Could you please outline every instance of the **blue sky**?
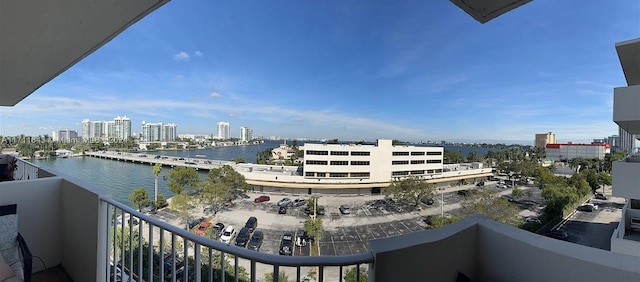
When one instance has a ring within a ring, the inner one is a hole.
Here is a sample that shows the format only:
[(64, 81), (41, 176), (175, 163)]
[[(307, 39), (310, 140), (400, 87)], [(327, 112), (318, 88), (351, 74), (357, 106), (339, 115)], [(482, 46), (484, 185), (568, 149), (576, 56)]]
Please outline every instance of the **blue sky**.
[(532, 143), (535, 133), (553, 131), (560, 141), (578, 142), (617, 134), (617, 127), (612, 121), (612, 88), (626, 85), (614, 46), (618, 42), (640, 37), (640, 2), (636, 0), (597, 1), (562, 1), (536, 0), (485, 24), (480, 24), (447, 0), (429, 1), (182, 1), (174, 0), (134, 25), (100, 49), (45, 85), (14, 107), (0, 107), (0, 135), (48, 134), (57, 129), (74, 129), (81, 133), (81, 120), (111, 120), (118, 115), (131, 117), (134, 131), (140, 131), (142, 121), (176, 123), (179, 133), (215, 133), (217, 121), (230, 121), (233, 136), (238, 136), (240, 126), (252, 127), (255, 135), (297, 138), (355, 140), (396, 139), (412, 141), (440, 140), (489, 141)]

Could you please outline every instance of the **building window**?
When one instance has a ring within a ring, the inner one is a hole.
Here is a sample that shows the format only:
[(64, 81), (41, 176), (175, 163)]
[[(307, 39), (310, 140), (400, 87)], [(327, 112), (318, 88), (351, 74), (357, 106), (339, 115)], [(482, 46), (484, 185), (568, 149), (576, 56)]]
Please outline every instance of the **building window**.
[(427, 170), (427, 174), (433, 174), (434, 172), (434, 170)]
[(424, 164), (425, 162), (425, 160), (413, 160), (412, 159), (411, 164)]
[(368, 172), (360, 172), (358, 173), (351, 173), (351, 177), (357, 178), (370, 177), (370, 173)]
[(352, 151), (351, 154), (353, 156), (370, 156), (370, 152), (364, 151)]
[(436, 168), (435, 173), (442, 173), (443, 170), (441, 169), (437, 169)]
[(394, 171), (393, 173), (392, 171), (392, 176), (404, 176), (409, 175), (409, 172), (407, 171)]
[(351, 161), (351, 165), (370, 165), (370, 162), (368, 161)]
[(313, 160), (306, 160), (306, 162), (305, 163), (309, 165), (327, 165), (328, 163), (327, 161)]
[(423, 170), (413, 170), (415, 171), (411, 171), (411, 175), (424, 175), (425, 173), (425, 171)]
[(313, 150), (310, 150), (306, 151), (306, 154), (309, 155), (328, 155), (328, 151), (321, 151)]
[(405, 160), (403, 161), (392, 161), (392, 165), (404, 165), (409, 164), (409, 161)]
[(431, 164), (436, 163), (440, 163), (443, 161), (439, 160), (427, 160), (427, 163)]
[(310, 177), (314, 177), (315, 175), (315, 173), (313, 172), (305, 172), (305, 176)]
[(349, 152), (347, 151), (331, 151), (331, 155), (342, 156), (348, 156), (349, 154)]
[(326, 177), (326, 173), (322, 172), (317, 172), (317, 177)]
[(331, 160), (330, 165), (348, 165), (349, 163), (349, 161), (332, 161)]
[(425, 152), (411, 152), (411, 155), (414, 156), (421, 156), (425, 155)]
[(346, 173), (330, 173), (330, 177), (342, 178), (347, 177), (348, 177), (348, 174)]
[(392, 155), (395, 156), (409, 156), (409, 152), (392, 152)]
[(442, 152), (438, 152), (440, 151), (436, 152), (427, 152), (427, 155), (442, 155)]

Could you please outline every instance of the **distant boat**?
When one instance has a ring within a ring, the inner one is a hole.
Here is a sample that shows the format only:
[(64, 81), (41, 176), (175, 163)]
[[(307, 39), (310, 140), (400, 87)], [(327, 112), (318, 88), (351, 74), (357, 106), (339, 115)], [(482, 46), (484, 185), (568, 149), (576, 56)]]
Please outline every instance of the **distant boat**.
[(206, 155), (199, 154), (194, 156), (197, 158), (206, 158), (207, 156), (208, 155)]

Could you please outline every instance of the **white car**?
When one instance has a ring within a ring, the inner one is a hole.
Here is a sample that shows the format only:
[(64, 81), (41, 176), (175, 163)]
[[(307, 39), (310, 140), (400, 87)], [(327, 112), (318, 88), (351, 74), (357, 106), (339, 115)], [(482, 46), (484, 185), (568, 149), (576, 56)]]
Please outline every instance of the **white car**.
[(220, 237), (220, 240), (224, 243), (230, 243), (235, 233), (235, 231), (234, 227), (230, 225), (231, 226), (227, 226), (223, 233)]

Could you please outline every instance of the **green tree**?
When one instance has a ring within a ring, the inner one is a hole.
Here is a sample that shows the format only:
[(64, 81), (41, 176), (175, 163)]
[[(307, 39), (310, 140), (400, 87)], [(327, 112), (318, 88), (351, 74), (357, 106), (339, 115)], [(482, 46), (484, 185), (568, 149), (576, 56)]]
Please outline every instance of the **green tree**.
[(166, 200), (164, 195), (162, 194), (158, 194), (157, 200), (155, 204), (156, 204), (156, 209), (165, 205), (166, 204)]
[(162, 164), (158, 163), (156, 163), (153, 167), (153, 172), (155, 180), (154, 193), (154, 206), (157, 206), (158, 196), (158, 184), (159, 176), (162, 170)]
[(444, 150), (444, 154), (443, 159), (444, 157), (444, 163), (447, 164), (461, 163), (464, 162), (465, 159), (463, 155), (459, 152), (454, 151)]
[(493, 220), (515, 226), (519, 223), (518, 216), (518, 207), (503, 198), (497, 196), (497, 194), (486, 191), (477, 191), (466, 197), (461, 204), (461, 211), (464, 216), (467, 217), (474, 214), (481, 214)]
[(420, 200), (425, 198), (429, 198), (433, 196), (434, 185), (426, 182), (425, 180), (417, 177), (408, 177), (401, 180), (394, 180), (384, 191), (385, 196), (390, 197), (398, 201), (404, 202), (408, 202), (414, 206), (418, 205)]
[(459, 218), (455, 216), (448, 217), (439, 215), (435, 215), (430, 217), (430, 228), (438, 228), (455, 222), (459, 221)]
[(232, 161), (236, 163), (246, 163), (245, 159), (241, 157), (238, 157), (231, 160)]
[(185, 224), (185, 229), (189, 230), (188, 229), (188, 223), (189, 219), (190, 211), (192, 207), (191, 203), (192, 201), (192, 197), (186, 194), (177, 194), (171, 198), (170, 207), (174, 210), (178, 212), (180, 218)]
[(360, 279), (358, 280), (356, 267), (353, 267), (346, 270), (344, 276), (344, 282), (368, 282), (368, 274), (364, 269), (360, 268)]
[(319, 218), (315, 218), (308, 217), (304, 224), (304, 229), (314, 242), (311, 249), (312, 255), (317, 255), (319, 252), (319, 240), (323, 234), (324, 230), (323, 231), (322, 220)]
[[(279, 271), (278, 277), (278, 281), (281, 282), (288, 282), (288, 276), (283, 272), (285, 271)], [(274, 277), (274, 273), (272, 272), (268, 273), (267, 272), (264, 276), (264, 282), (271, 282), (275, 281), (273, 275)]]
[(245, 178), (231, 167), (227, 165), (225, 165), (220, 168), (212, 169), (207, 175), (206, 179), (203, 184), (203, 189), (199, 199), (201, 205), (211, 205), (215, 207), (222, 203), (231, 201), (234, 197), (234, 193), (238, 190), (246, 191), (249, 188)]
[(518, 187), (517, 186), (512, 189), (512, 196), (514, 199), (518, 199), (524, 196), (524, 191)]
[(141, 187), (135, 189), (131, 192), (129, 196), (129, 200), (131, 204), (138, 207), (139, 211), (141, 211), (141, 208), (149, 204), (149, 201), (148, 194), (145, 188)]
[(177, 167), (170, 170), (168, 174), (169, 181), (167, 185), (172, 192), (176, 194), (182, 194), (185, 190), (189, 193), (196, 191), (196, 189), (200, 187), (201, 183), (199, 174), (194, 168), (190, 167)]

